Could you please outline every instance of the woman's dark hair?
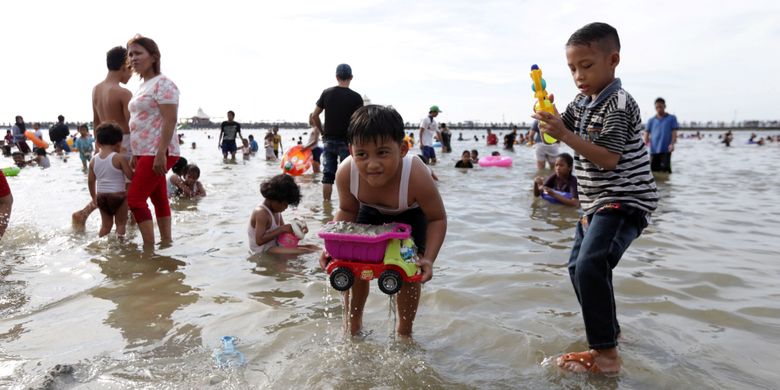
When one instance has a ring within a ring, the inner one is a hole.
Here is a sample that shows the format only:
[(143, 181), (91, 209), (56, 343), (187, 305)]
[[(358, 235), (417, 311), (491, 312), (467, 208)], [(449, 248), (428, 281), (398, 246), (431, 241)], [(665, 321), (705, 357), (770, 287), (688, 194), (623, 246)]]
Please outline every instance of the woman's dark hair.
[(111, 146), (116, 145), (122, 142), (123, 134), (122, 129), (114, 122), (105, 122), (100, 124), (95, 131), (96, 135), (97, 144)]
[(573, 168), (573, 158), (570, 154), (566, 153), (562, 153), (558, 155), (558, 158), (562, 158), (567, 163), (570, 168)]
[(299, 186), (297, 185), (292, 177), (286, 174), (279, 174), (263, 182), (260, 187), (261, 194), (264, 198), (275, 201), (286, 202), (288, 205), (297, 206), (302, 198)]
[(188, 162), (186, 158), (182, 157), (180, 157), (171, 169), (173, 173), (179, 176), (182, 176), (186, 174), (188, 166)]
[(350, 144), (371, 142), (378, 143), (385, 139), (401, 144), (405, 135), (403, 119), (397, 111), (391, 107), (387, 107), (379, 105), (369, 105), (360, 108), (353, 113), (348, 128), (347, 137)]
[(161, 54), (159, 49), (156, 43), (150, 38), (141, 36), (140, 33), (127, 42), (127, 47), (128, 51), (131, 45), (136, 44), (142, 46), (155, 60), (153, 67), (155, 75), (161, 74)]
[(26, 131), (26, 127), (22, 116), (18, 115), (15, 118), (15, 124), (19, 129), (20, 131), (24, 132)]
[(107, 69), (113, 71), (119, 71), (122, 67), (127, 65), (127, 49), (120, 46), (116, 46), (108, 51), (106, 55)]
[(199, 167), (195, 164), (190, 164), (186, 166), (186, 175), (192, 175), (197, 177), (198, 179), (200, 176), (200, 171)]

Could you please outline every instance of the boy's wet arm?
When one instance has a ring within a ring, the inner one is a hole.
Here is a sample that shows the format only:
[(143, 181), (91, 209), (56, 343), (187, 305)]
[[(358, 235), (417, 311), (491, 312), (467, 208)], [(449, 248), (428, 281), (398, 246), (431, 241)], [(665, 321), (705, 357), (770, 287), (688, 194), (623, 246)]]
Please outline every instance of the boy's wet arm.
[(352, 194), (349, 189), (350, 187), (350, 165), (341, 165), (337, 170), (335, 182), (339, 196), (339, 207), (333, 219), (337, 221), (356, 221), (359, 208), (359, 202)]
[(411, 197), (416, 200), (425, 215), (427, 221), (426, 248), (423, 257), (433, 262), (437, 257), (446, 235), (447, 225), (447, 217), (442, 198), (437, 188), (426, 167), (422, 165), (415, 170), (410, 187), (414, 192)]

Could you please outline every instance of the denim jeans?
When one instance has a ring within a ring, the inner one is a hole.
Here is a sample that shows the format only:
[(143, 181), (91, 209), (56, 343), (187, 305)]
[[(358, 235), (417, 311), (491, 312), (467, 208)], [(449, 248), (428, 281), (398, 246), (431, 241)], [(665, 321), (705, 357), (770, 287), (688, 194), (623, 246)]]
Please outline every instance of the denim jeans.
[(349, 149), (346, 141), (334, 140), (324, 140), (324, 149), (321, 157), (323, 166), (323, 173), (322, 184), (333, 184), (335, 180), (335, 176), (339, 163), (349, 156)]
[(64, 139), (54, 143), (58, 146), (65, 152), (69, 153), (71, 150), (66, 141), (68, 140)]
[(595, 349), (605, 349), (617, 346), (617, 339), (620, 329), (617, 318), (612, 279), (612, 271), (617, 265), (623, 254), (633, 240), (637, 238), (647, 225), (647, 214), (640, 210), (621, 204), (608, 204), (586, 217), (588, 222), (584, 228), (582, 220), (577, 224), (574, 243), (568, 265), (569, 274), (582, 311), (589, 348)]

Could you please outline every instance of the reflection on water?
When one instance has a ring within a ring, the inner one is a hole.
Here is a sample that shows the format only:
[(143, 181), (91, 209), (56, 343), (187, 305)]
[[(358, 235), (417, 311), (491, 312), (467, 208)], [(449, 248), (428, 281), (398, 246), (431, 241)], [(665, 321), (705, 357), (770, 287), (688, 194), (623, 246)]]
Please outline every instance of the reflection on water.
[[(614, 283), (622, 331), (623, 372), (615, 377), (564, 375), (545, 362), (564, 351), (586, 349), (583, 324), (566, 268), (578, 211), (534, 198), (531, 189), (536, 172), (533, 150), (523, 146), (502, 153), (514, 158), (513, 168), (453, 169), (459, 153), (443, 154), (435, 167), (450, 226), (431, 282), (423, 286), (413, 341), (395, 338), (391, 300), (372, 285), (364, 316), (364, 332), (356, 339), (345, 335), (342, 295), (331, 289), (314, 253), (296, 257), (249, 255), (245, 228), (253, 206), (261, 202), (259, 182), (280, 172), (278, 163), (256, 159), (226, 163), (214, 148), (184, 149), (184, 157), (199, 165), (208, 196), (200, 200), (176, 199), (172, 202), (174, 243), (143, 253), (136, 226), (129, 226), (127, 242), (96, 237), (100, 217), (92, 215), (84, 232), (73, 232), (69, 215), (90, 199), (80, 165), (53, 158), (51, 170), (26, 170), (9, 181), (16, 196), (11, 224), (0, 244), (0, 388), (39, 387), (47, 373), (59, 363), (73, 366), (72, 381), (86, 388), (477, 388), (774, 388), (780, 381), (775, 365), (780, 337), (778, 241), (780, 176), (763, 174), (780, 169), (778, 144), (760, 148), (737, 141), (728, 149), (706, 137), (703, 141), (680, 140), (674, 156), (674, 174), (655, 176), (662, 200), (650, 226), (631, 247), (615, 270)], [(285, 219), (305, 218), (311, 231), (303, 243), (322, 245), (315, 233), (334, 216), (338, 202), (322, 202), (321, 175), (306, 174), (296, 179), (302, 186), (303, 202), (284, 212)], [(225, 334), (240, 338), (237, 348), (247, 356), (246, 368), (222, 371), (213, 366), (211, 353)], [(205, 145), (216, 140), (217, 132), (187, 131), (184, 140)], [(454, 150), (477, 149), (485, 156), (495, 149), (472, 141), (454, 142)], [(303, 132), (282, 130), (285, 141)], [(265, 131), (247, 131), (258, 139)]]
[[(183, 283), (186, 275), (178, 269), (186, 263), (167, 256), (148, 255), (137, 258), (130, 258), (119, 256), (91, 261), (100, 267), (100, 271), (106, 276), (106, 282), (99, 287), (90, 290), (90, 294), (94, 297), (111, 301), (116, 305), (115, 309), (109, 311), (104, 323), (120, 330), (127, 343), (126, 348), (130, 349), (141, 346), (152, 345), (166, 337), (174, 326), (172, 314), (176, 311), (197, 301), (198, 297), (193, 288)], [(200, 345), (199, 330), (189, 330), (188, 338)]]

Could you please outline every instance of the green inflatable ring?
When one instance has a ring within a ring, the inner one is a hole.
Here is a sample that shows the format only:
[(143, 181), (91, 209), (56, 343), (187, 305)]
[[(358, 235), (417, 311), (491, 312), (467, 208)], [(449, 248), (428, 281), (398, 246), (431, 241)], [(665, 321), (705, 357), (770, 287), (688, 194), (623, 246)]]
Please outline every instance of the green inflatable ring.
[(11, 167), (2, 168), (2, 171), (4, 175), (8, 177), (17, 176), (21, 170), (21, 169), (15, 166), (11, 166)]

